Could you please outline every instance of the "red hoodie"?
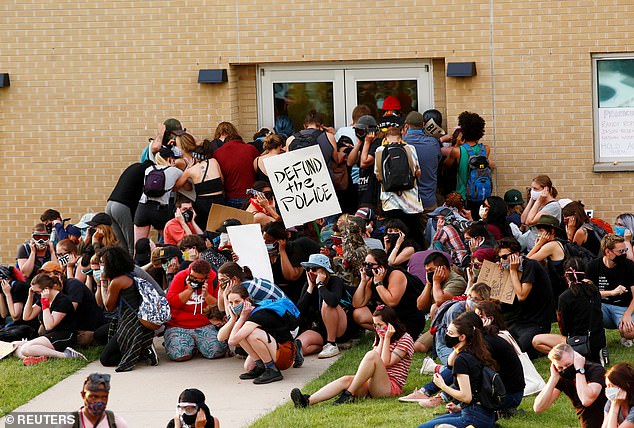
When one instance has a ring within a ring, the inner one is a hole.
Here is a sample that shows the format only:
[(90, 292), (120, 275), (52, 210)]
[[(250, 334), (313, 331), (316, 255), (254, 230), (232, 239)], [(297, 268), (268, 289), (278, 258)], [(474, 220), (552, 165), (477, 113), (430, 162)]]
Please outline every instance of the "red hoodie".
[[(202, 294), (202, 290), (195, 290), (188, 301), (183, 304), (180, 299), (179, 294), (186, 289), (187, 285), (185, 281), (190, 272), (190, 268), (187, 269), (176, 274), (168, 290), (166, 297), (170, 305), (171, 313), (171, 320), (165, 325), (168, 327), (177, 327), (191, 329), (202, 327), (211, 324), (209, 320), (202, 310), (208, 306)], [(213, 282), (216, 277), (215, 271), (211, 270), (207, 282), (209, 291), (216, 298), (218, 290), (213, 286)]]

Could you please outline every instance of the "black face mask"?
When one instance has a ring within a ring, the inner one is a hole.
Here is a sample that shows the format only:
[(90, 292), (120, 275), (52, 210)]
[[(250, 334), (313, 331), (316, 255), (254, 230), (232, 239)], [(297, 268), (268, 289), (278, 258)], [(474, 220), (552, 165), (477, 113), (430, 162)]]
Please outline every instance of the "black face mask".
[(184, 423), (192, 427), (195, 425), (197, 414), (192, 415), (182, 414), (181, 417)]
[(575, 378), (576, 374), (576, 370), (573, 363), (570, 366), (559, 372), (562, 378), (571, 380)]
[(459, 337), (457, 337), (451, 336), (446, 333), (444, 337), (445, 343), (447, 347), (452, 348), (458, 344), (460, 342)]
[(192, 221), (193, 217), (193, 213), (191, 210), (187, 210), (183, 212), (182, 213), (183, 219), (184, 219), (186, 223), (188, 223)]
[(367, 134), (367, 131), (364, 129), (358, 128), (354, 128), (354, 130), (355, 134), (358, 139), (363, 141), (365, 138)]
[(370, 267), (364, 267), (365, 274), (369, 277), (373, 277), (374, 276), (373, 269)]
[(46, 224), (46, 229), (49, 234), (52, 232), (53, 228), (53, 226), (51, 222), (50, 224)]
[(612, 260), (618, 265), (620, 265), (624, 263), (627, 258), (627, 255), (625, 254), (619, 254)]
[(432, 284), (433, 282), (433, 280), (434, 272), (427, 272), (426, 275), (427, 283)]

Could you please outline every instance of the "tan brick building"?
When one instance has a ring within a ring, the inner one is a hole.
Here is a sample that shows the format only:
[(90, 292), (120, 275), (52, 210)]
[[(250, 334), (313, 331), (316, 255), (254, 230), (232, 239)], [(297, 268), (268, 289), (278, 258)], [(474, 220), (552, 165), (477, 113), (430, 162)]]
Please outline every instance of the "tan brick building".
[[(290, 82), (294, 72), (336, 70), (333, 86), (335, 124), (342, 125), (349, 119), (355, 93), (350, 91), (350, 82), (385, 79), (393, 68), (414, 69), (423, 74), (414, 78), (419, 110), (434, 106), (442, 111), (448, 128), (454, 127), (458, 113), (466, 109), (480, 113), (488, 122), (484, 142), (492, 146), (497, 166), (496, 187), (499, 194), (511, 187), (523, 189), (537, 173), (549, 174), (563, 198), (581, 199), (601, 217), (612, 222), (616, 214), (634, 210), (631, 172), (593, 172), (600, 159), (628, 168), (628, 144), (595, 156), (596, 81), (593, 72), (593, 54), (630, 53), (634, 5), (629, 1), (514, 1), (477, 0), (375, 1), (238, 0), (229, 2), (195, 0), (139, 1), (16, 1), (0, 6), (0, 73), (9, 73), (11, 86), (0, 89), (0, 133), (2, 140), (0, 263), (13, 263), (16, 246), (28, 238), (30, 230), (46, 207), (57, 208), (75, 221), (87, 210), (101, 211), (120, 171), (137, 159), (159, 122), (174, 116), (198, 136), (210, 136), (219, 121), (232, 121), (247, 140), (261, 125), (273, 125), (273, 101), (268, 76), (280, 72)], [(228, 83), (199, 85), (197, 78), (200, 69), (227, 69)], [(472, 77), (446, 77), (448, 63), (475, 62), (478, 74)], [(344, 90), (336, 88), (342, 78)]]

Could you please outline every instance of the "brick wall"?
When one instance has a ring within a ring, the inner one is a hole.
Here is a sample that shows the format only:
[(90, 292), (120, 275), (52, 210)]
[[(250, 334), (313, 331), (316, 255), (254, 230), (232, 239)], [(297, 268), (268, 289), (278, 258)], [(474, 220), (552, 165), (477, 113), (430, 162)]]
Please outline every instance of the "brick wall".
[[(160, 121), (177, 116), (195, 135), (210, 136), (219, 121), (232, 120), (247, 139), (257, 130), (256, 65), (268, 63), (432, 59), (434, 67), (434, 98), (449, 127), (455, 126), (457, 114), (466, 109), (480, 113), (487, 121), (486, 143), (492, 145), (497, 166), (497, 188), (500, 193), (511, 187), (523, 189), (536, 174), (549, 173), (563, 197), (580, 198), (600, 216), (611, 221), (617, 213), (633, 210), (632, 173), (593, 174), (591, 53), (627, 52), (631, 45), (629, 30), (634, 19), (634, 5), (624, 0), (598, 5), (593, 1), (492, 1), (479, 0), (419, 1), (382, 0), (363, 4), (349, 0), (311, 2), (305, 0), (216, 2), (197, 0), (118, 1), (112, 2), (52, 0), (32, 1), (21, 0), (0, 6), (1, 71), (10, 73), (12, 87), (0, 90), (0, 133), (3, 142), (0, 200), (4, 209), (0, 211), (0, 263), (12, 263), (17, 245), (26, 239), (44, 208), (55, 207), (75, 221), (86, 211), (100, 211), (119, 173), (137, 158)], [(478, 76), (471, 78), (445, 78), (446, 62), (476, 61)], [(215, 85), (198, 85), (197, 72), (204, 68), (227, 68), (230, 83)]]

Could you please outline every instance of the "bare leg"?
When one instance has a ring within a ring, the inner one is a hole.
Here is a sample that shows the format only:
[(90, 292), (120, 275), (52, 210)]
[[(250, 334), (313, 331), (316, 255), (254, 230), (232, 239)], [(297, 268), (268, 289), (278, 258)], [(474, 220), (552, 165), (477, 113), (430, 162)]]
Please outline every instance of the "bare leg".
[(359, 366), (352, 382), (348, 388), (348, 391), (358, 398), (364, 396), (368, 393), (373, 397), (390, 397), (391, 383), (384, 364), (377, 352), (372, 350), (366, 353)]
[(44, 356), (58, 358), (66, 358), (66, 356), (63, 352), (59, 352), (55, 350), (52, 344), (47, 337), (42, 336), (27, 342), (22, 345), (21, 349), (21, 353), (25, 356)]
[(314, 354), (321, 351), (324, 343), (321, 335), (315, 331), (311, 330), (307, 330), (300, 334), (298, 337), (302, 344), (302, 351), (304, 356)]
[(541, 353), (546, 354), (555, 346), (558, 344), (567, 342), (564, 336), (557, 334), (540, 334), (533, 337), (532, 344), (535, 349)]
[[(277, 351), (277, 344), (274, 338), (270, 337), (264, 330), (257, 328), (245, 339), (255, 354), (248, 353), (254, 357), (257, 355), (257, 359), (262, 360), (262, 362), (266, 364), (275, 360)], [(270, 338), (270, 344), (269, 341), (269, 336)]]
[(321, 309), (321, 314), (327, 333), (327, 342), (335, 342), (336, 338), (343, 335), (347, 326), (347, 320), (346, 315), (341, 306), (331, 307), (324, 302), (323, 301)]
[(373, 331), (374, 327), (371, 313), (368, 307), (362, 307), (360, 308), (354, 309), (353, 314), (353, 318), (356, 323), (363, 328), (367, 330)]
[(139, 239), (148, 237), (150, 232), (151, 226), (136, 226), (135, 224), (134, 229), (134, 242), (136, 243)]
[(355, 376), (348, 375), (339, 378), (333, 381), (326, 385), (316, 392), (310, 396), (309, 400), (309, 404), (315, 404), (324, 401), (328, 400), (338, 395), (345, 390), (349, 388), (350, 384)]
[(428, 331), (421, 334), (418, 339), (414, 343), (414, 348), (415, 352), (426, 353), (430, 351), (432, 347), (433, 338)]

